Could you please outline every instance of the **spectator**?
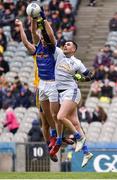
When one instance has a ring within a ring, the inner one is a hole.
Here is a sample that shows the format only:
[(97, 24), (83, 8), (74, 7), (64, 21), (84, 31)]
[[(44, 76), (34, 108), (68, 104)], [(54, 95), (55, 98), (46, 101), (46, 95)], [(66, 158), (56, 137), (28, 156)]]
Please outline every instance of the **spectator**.
[(116, 66), (117, 62), (117, 49), (115, 50), (114, 50), (112, 54), (112, 59), (111, 57), (112, 61), (112, 64), (115, 64)]
[(57, 11), (52, 11), (51, 19), (52, 25), (52, 27), (55, 33), (59, 28), (60, 26), (60, 20), (59, 15)]
[(3, 49), (3, 51), (5, 51), (7, 46), (7, 39), (4, 33), (2, 28), (0, 28), (0, 45)]
[(106, 121), (107, 117), (107, 115), (103, 108), (99, 106), (97, 106), (93, 112), (92, 122), (98, 121), (102, 123), (104, 123)]
[(60, 1), (59, 6), (59, 10), (61, 21), (64, 16), (64, 1)]
[(15, 16), (11, 11), (10, 9), (5, 9), (4, 15), (3, 16), (1, 20), (2, 27), (3, 26), (9, 26), (13, 27), (15, 18)]
[(59, 8), (58, 10), (59, 4), (59, 0), (51, 0), (49, 4), (49, 7), (50, 11), (58, 11), (59, 13)]
[(78, 116), (80, 121), (82, 122), (86, 122), (90, 123), (91, 121), (91, 117), (89, 112), (87, 108), (83, 105), (83, 106), (80, 107), (78, 111)]
[(61, 28), (63, 29), (68, 28), (69, 30), (72, 26), (72, 23), (67, 16), (64, 16), (62, 20)]
[(17, 27), (16, 25), (14, 29), (11, 29), (11, 35), (13, 40), (19, 42), (21, 42), (21, 38), (19, 29), (18, 25)]
[(113, 88), (113, 96), (116, 97), (117, 97), (117, 79)]
[(33, 120), (32, 125), (32, 127), (28, 133), (28, 136), (30, 136), (29, 141), (34, 142), (38, 142), (43, 141), (43, 137), (39, 122), (38, 120)]
[(10, 88), (9, 86), (3, 93), (3, 98), (2, 96), (3, 100), (2, 107), (4, 110), (6, 106), (9, 107), (15, 108), (16, 106), (17, 99), (16, 98)]
[(16, 3), (16, 11), (18, 14), (18, 10), (22, 9), (22, 6), (25, 6), (26, 9), (27, 5), (27, 1), (25, 0), (18, 0)]
[(3, 96), (2, 83), (1, 81), (0, 83), (0, 110), (2, 108)]
[(25, 5), (22, 5), (20, 9), (18, 10), (17, 17), (19, 19), (24, 23), (24, 22), (26, 19), (26, 9)]
[(89, 0), (89, 2), (88, 6), (95, 6), (96, 4), (96, 0)]
[(69, 20), (69, 26), (67, 27), (69, 27), (71, 31), (73, 31), (74, 36), (75, 34), (77, 29), (75, 25), (74, 26), (75, 20), (75, 19), (72, 9), (65, 9), (64, 13), (64, 17), (62, 18), (67, 17)]
[(30, 107), (31, 106), (31, 102), (30, 97), (32, 93), (31, 92), (29, 89), (27, 82), (26, 84), (25, 82), (24, 87), (21, 88), (21, 90), (19, 98), (19, 102), (20, 106), (22, 106), (26, 108)]
[(116, 12), (111, 20), (110, 19), (109, 26), (109, 30), (112, 31), (117, 31), (117, 12)]
[(116, 82), (117, 80), (117, 71), (115, 65), (111, 65), (109, 69), (108, 75), (108, 79), (111, 81)]
[(106, 70), (105, 72), (105, 67), (102, 65), (99, 66), (99, 67), (95, 69), (95, 74), (94, 72), (95, 76), (95, 80), (101, 80), (105, 79), (105, 78), (107, 74)]
[(25, 29), (28, 29), (30, 26), (31, 25), (30, 16), (27, 16), (24, 22)]
[(111, 59), (112, 51), (110, 49), (110, 45), (105, 45), (103, 49), (99, 50), (98, 55), (97, 53), (96, 57), (94, 61), (94, 65), (93, 63), (94, 68), (98, 68), (101, 64), (102, 65), (109, 67), (111, 63)]
[[(4, 6), (2, 2), (0, 2), (0, 18), (1, 20), (4, 15)], [(0, 26), (1, 28), (1, 24), (0, 22)]]
[(101, 89), (101, 82), (99, 81), (94, 81), (91, 86), (91, 96), (98, 97), (99, 97)]
[(44, 11), (47, 19), (50, 20), (51, 18), (51, 12), (47, 3), (45, 6), (44, 4)]
[(101, 87), (100, 100), (102, 102), (110, 103), (111, 100), (113, 96), (113, 88), (110, 84), (110, 83), (109, 79), (105, 79), (104, 82), (103, 86)]
[(72, 6), (69, 0), (65, 0), (64, 3), (64, 10), (68, 9), (72, 9)]
[(14, 2), (10, 3), (9, 4), (9, 9), (12, 11), (10, 12), (16, 16), (15, 2), (14, 4)]
[(57, 45), (58, 47), (62, 47), (64, 45), (65, 41), (64, 37), (62, 33), (62, 30), (60, 28), (57, 32), (57, 36), (56, 34), (57, 38)]
[(68, 27), (69, 28), (64, 28), (63, 31), (63, 35), (65, 40), (67, 41), (68, 40), (72, 40), (73, 38), (73, 31)]
[(15, 134), (17, 131), (19, 127), (19, 124), (18, 119), (17, 119), (15, 114), (12, 108), (8, 108), (6, 111), (6, 115), (5, 120), (4, 127), (7, 127), (11, 133)]
[(0, 76), (4, 75), (3, 74), (8, 72), (9, 70), (9, 66), (7, 62), (8, 61), (5, 61), (2, 54), (0, 52)]

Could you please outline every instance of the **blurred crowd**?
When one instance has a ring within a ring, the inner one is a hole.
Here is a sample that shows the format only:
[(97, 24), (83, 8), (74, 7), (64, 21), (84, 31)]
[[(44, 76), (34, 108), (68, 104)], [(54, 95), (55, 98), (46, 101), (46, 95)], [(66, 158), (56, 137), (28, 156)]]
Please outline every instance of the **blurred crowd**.
[[(25, 31), (28, 37), (28, 40), (32, 42), (31, 32), (30, 27), (30, 19), (27, 15), (26, 12), (26, 8), (29, 2), (31, 2), (31, 0), (26, 1), (24, 0), (13, 2), (15, 1), (6, 1), (0, 2), (0, 20), (1, 18), (0, 25), (0, 45), (1, 45), (0, 49), (2, 52), (6, 50), (7, 46), (7, 41), (8, 39), (13, 40), (19, 42), (21, 42), (20, 33), (19, 34), (19, 29), (16, 25), (15, 27), (15, 20), (16, 18), (20, 19), (23, 23), (25, 28)], [(52, 0), (48, 2), (50, 3), (44, 3), (44, 8), (46, 16), (52, 27), (58, 40), (58, 46), (60, 46), (66, 41), (64, 40), (73, 39), (73, 35), (76, 33), (75, 18), (76, 11), (78, 7), (80, 1), (78, 0), (76, 0), (75, 6), (73, 9), (71, 2), (68, 0)], [(5, 34), (4, 32), (5, 26), (9, 27), (10, 31), (9, 34)]]
[(117, 13), (114, 13), (114, 16), (110, 19), (109, 24), (109, 33), (106, 41), (104, 47), (100, 48), (93, 62), (94, 71), (95, 75), (95, 80), (91, 87), (91, 96), (95, 96), (99, 98), (100, 98), (100, 100), (105, 102), (110, 103), (112, 98), (117, 96), (117, 37), (116, 39), (117, 33)]
[(27, 83), (25, 83), (22, 85), (18, 77), (16, 75), (15, 80), (13, 83), (8, 83), (4, 77), (1, 77), (0, 80), (0, 108), (5, 109), (7, 109), (9, 107), (15, 108), (21, 106), (27, 108), (28, 108), (32, 105), (34, 105), (33, 95), (31, 91), (30, 91)]
[[(20, 106), (27, 108), (34, 105), (33, 94), (30, 90), (27, 83), (24, 83), (20, 82), (20, 80), (18, 76), (15, 77), (15, 82), (11, 83), (12, 82), (7, 82), (4, 75), (8, 72), (10, 71), (10, 67), (9, 62), (7, 62), (4, 58), (4, 52), (7, 52), (7, 48), (9, 41), (15, 41), (19, 43), (21, 42), (20, 32), (19, 31), (19, 27), (15, 26), (15, 20), (16, 18), (20, 19), (23, 23), (25, 28), (25, 31), (29, 41), (32, 42), (31, 29), (30, 19), (27, 15), (26, 12), (26, 8), (28, 4), (29, 3), (33, 1), (29, 0), (26, 0), (28, 1), (22, 0), (4, 0), (0, 2), (0, 56), (0, 108), (5, 108), (9, 106), (13, 108)], [(74, 7), (71, 2), (73, 1), (66, 0), (54, 0), (46, 1), (42, 0), (41, 2), (43, 5), (45, 12), (46, 16), (52, 27), (55, 33), (55, 35), (58, 40), (57, 46), (61, 47), (66, 40), (70, 39), (72, 40), (74, 35), (75, 35), (77, 29), (75, 25), (75, 17), (80, 1), (78, 0), (74, 1), (75, 2)]]
[[(26, 8), (28, 4), (32, 0), (17, 0), (19, 1), (13, 0), (4, 0), (0, 2), (0, 64), (0, 108), (7, 109), (10, 105), (10, 107), (15, 108), (21, 106), (27, 108), (34, 105), (34, 95), (29, 88), (28, 83), (22, 83), (17, 75), (15, 78), (15, 80), (13, 83), (9, 83), (5, 78), (4, 74), (10, 71), (10, 67), (8, 62), (4, 60), (4, 54), (7, 50), (8, 42), (11, 41), (17, 41), (19, 44), (21, 41), (19, 29), (15, 24), (15, 19), (18, 18), (23, 22), (27, 36), (29, 41), (32, 42), (30, 19), (26, 13)], [(104, 46), (100, 48), (95, 57), (93, 61), (93, 65), (95, 76), (95, 81), (92, 83), (90, 91), (90, 96), (94, 96), (98, 98), (102, 102), (110, 103), (113, 97), (117, 96), (117, 13), (114, 13), (113, 17), (109, 20), (109, 33), (107, 39)], [(75, 4), (72, 3), (72, 0), (40, 0), (42, 1), (46, 16), (52, 27), (55, 33), (57, 40), (57, 44), (60, 48), (66, 40), (70, 39), (72, 40), (77, 31), (77, 28), (75, 24), (76, 20), (76, 16), (79, 4), (80, 4), (80, 0), (74, 0)], [(94, 121), (99, 121), (103, 123), (107, 120), (107, 115), (102, 107), (98, 106), (91, 114), (88, 110), (83, 104), (78, 111), (79, 117), (81, 121), (86, 121), (90, 123)], [(89, 2), (89, 6), (95, 6), (97, 1), (91, 0)]]
[[(93, 61), (93, 68), (95, 76), (95, 80), (92, 84), (90, 90), (90, 96), (98, 98), (100, 103), (110, 104), (112, 100), (112, 98), (117, 97), (117, 12), (115, 12), (113, 16), (109, 21), (108, 26), (109, 32), (107, 37), (107, 41), (105, 43), (104, 47), (100, 48), (95, 57)], [(107, 117), (107, 115), (103, 108), (104, 107), (97, 106), (93, 113), (89, 111), (88, 110), (85, 106), (82, 106), (79, 110), (79, 116), (81, 121), (86, 121), (89, 123), (93, 121), (99, 121), (103, 123), (106, 121)]]

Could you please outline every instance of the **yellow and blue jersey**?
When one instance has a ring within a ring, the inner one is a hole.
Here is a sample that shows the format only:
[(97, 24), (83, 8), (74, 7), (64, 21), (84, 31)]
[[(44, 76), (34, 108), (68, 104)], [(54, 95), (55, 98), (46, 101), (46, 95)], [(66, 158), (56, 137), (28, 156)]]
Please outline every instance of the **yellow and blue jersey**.
[(50, 45), (52, 44), (45, 46), (43, 46), (41, 42), (40, 42), (38, 46), (36, 47), (35, 56), (38, 72), (38, 77), (43, 80), (55, 80), (55, 60), (54, 58), (55, 46)]

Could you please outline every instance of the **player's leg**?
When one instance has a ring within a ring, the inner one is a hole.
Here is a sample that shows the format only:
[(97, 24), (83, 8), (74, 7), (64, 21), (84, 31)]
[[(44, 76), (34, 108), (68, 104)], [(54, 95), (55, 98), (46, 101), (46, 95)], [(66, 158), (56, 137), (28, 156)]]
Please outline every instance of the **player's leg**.
[(36, 94), (35, 93), (36, 97), (36, 107), (38, 108), (41, 121), (42, 125), (42, 130), (45, 142), (48, 142), (50, 137), (50, 135), (49, 131), (50, 127), (46, 119), (45, 113), (43, 111), (40, 105), (39, 96), (39, 90), (37, 87), (35, 92)]
[(48, 149), (49, 154), (52, 161), (57, 162), (58, 160), (57, 156), (55, 155), (51, 155), (50, 152), (51, 148), (50, 144), (55, 144), (56, 140), (56, 133), (55, 124), (52, 118), (50, 111), (50, 104), (48, 100), (44, 101), (41, 101), (40, 103), (43, 111), (43, 115), (44, 115), (42, 119), (43, 123), (42, 121), (43, 127), (43, 133), (46, 137), (46, 141)]
[(56, 133), (55, 124), (50, 111), (50, 105), (48, 97), (46, 94), (47, 89), (46, 91), (47, 88), (48, 90), (46, 83), (47, 82), (41, 81), (40, 80), (39, 93), (39, 97), (41, 106), (44, 113), (47, 121), (50, 126), (51, 130), (51, 132), (50, 132), (52, 137), (55, 137), (56, 135)]
[(77, 112), (77, 106), (72, 113), (72, 115), (71, 113), (69, 117), (68, 117), (71, 121), (74, 126), (77, 130), (82, 136), (86, 136), (84, 134), (84, 132), (81, 127), (80, 123)]
[[(60, 107), (59, 103), (58, 92), (57, 90), (55, 81), (51, 82), (52, 83), (48, 82), (47, 86), (49, 87), (47, 88), (48, 90), (46, 93), (47, 97), (48, 96), (50, 104), (50, 109), (52, 116), (53, 120), (54, 120), (57, 132), (57, 142), (60, 144), (62, 144), (62, 136), (63, 126), (57, 119), (57, 115)], [(54, 145), (53, 143), (52, 147)]]
[[(55, 145), (56, 139), (56, 133), (55, 124), (53, 120), (52, 116), (50, 112), (50, 104), (46, 95), (45, 94), (45, 90), (43, 86), (44, 83), (42, 82), (40, 83), (39, 92), (39, 97), (41, 106), (45, 117), (44, 118), (45, 120), (43, 124), (44, 124), (44, 128), (45, 136), (48, 134), (45, 134), (49, 132), (46, 132), (47, 126), (48, 124), (50, 127), (50, 131), (49, 140), (46, 141), (46, 142), (48, 146), (48, 150), (50, 151), (51, 145), (50, 147), (51, 143), (54, 143)], [(56, 159), (58, 158), (55, 156), (51, 158), (51, 159), (55, 157), (55, 161), (57, 161)]]
[[(82, 133), (83, 137), (84, 135), (85, 137), (84, 132), (80, 124), (77, 112), (77, 109), (75, 109), (75, 110), (71, 116), (69, 117), (71, 120), (71, 121), (76, 128), (78, 132), (79, 131), (81, 135)], [(89, 161), (93, 156), (94, 155), (90, 152), (89, 151), (88, 147), (85, 142), (82, 148), (82, 150), (84, 154), (82, 165), (82, 167), (86, 166)]]
[[(57, 116), (58, 121), (62, 124), (63, 124), (63, 126), (69, 129), (73, 134), (75, 138), (76, 140), (77, 138), (77, 147), (76, 151), (80, 151), (81, 150), (83, 145), (85, 141), (85, 137), (82, 136), (76, 129), (68, 117), (69, 117), (76, 108), (78, 103), (79, 103), (81, 95), (79, 90), (75, 89), (71, 90), (66, 90), (59, 93), (60, 101), (61, 105)], [(58, 149), (58, 144), (56, 144), (52, 149), (50, 153), (52, 154), (56, 154), (56, 151), (57, 153), (60, 147)], [(56, 147), (57, 145), (57, 149)]]
[(50, 104), (48, 100), (44, 100), (46, 101), (40, 101), (41, 106), (46, 118), (47, 122), (49, 125), (51, 129), (50, 130), (50, 136), (52, 137), (56, 137), (56, 131), (55, 124), (50, 111)]
[[(59, 121), (60, 121), (61, 125), (62, 124), (70, 130), (74, 135), (74, 137), (77, 141), (77, 147), (76, 151), (80, 151), (81, 150), (83, 145), (85, 141), (85, 139), (76, 129), (68, 117), (71, 115), (75, 108), (76, 108), (77, 104), (71, 101), (65, 100), (61, 105), (60, 109), (57, 116)], [(52, 155), (55, 155), (58, 151), (60, 147), (60, 145), (56, 143), (56, 144), (52, 149), (50, 152)]]
[(42, 130), (45, 142), (47, 142), (47, 144), (48, 144), (50, 137), (50, 126), (47, 121), (46, 118), (44, 111), (43, 113), (41, 106), (40, 109), (40, 117), (42, 125)]
[[(45, 114), (42, 110), (42, 108), (40, 108), (40, 116), (42, 123), (42, 130), (45, 142), (46, 142), (48, 150), (48, 153), (51, 149), (49, 147), (50, 141), (51, 143), (50, 138), (50, 126), (47, 121), (46, 118)], [(49, 154), (52, 161), (57, 162), (58, 160), (58, 159), (56, 155), (54, 156), (52, 156)]]

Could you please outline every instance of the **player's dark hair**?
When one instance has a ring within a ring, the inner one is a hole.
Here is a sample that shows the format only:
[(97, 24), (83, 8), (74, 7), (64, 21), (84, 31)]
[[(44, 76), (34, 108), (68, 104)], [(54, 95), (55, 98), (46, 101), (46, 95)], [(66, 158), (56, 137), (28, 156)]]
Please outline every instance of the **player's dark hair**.
[(75, 48), (76, 51), (78, 48), (78, 44), (74, 41), (72, 40), (68, 40), (64, 43), (68, 42), (72, 42)]

